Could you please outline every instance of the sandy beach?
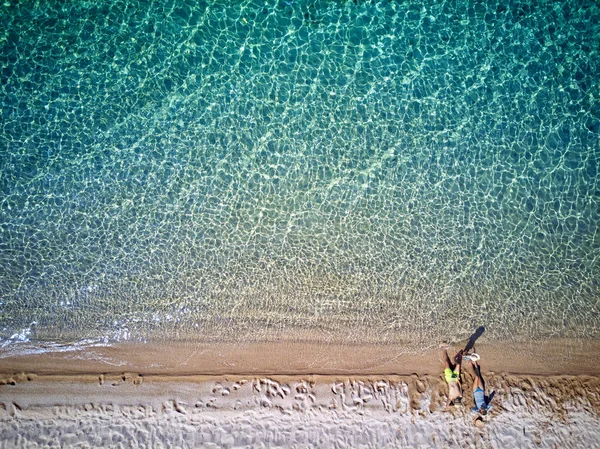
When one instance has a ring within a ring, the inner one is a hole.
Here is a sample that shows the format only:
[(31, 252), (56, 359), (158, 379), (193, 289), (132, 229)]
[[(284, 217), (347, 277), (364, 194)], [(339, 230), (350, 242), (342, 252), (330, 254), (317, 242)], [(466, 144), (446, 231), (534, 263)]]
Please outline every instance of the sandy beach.
[(600, 362), (596, 356), (600, 343), (559, 340), (535, 344), (502, 344), (490, 342), (477, 345), (488, 393), (494, 392), (492, 411), (481, 421), (475, 421), (471, 388), (473, 376), (467, 362), (463, 370), (464, 408), (444, 408), (447, 389), (441, 374), (443, 364), (437, 347), (420, 354), (404, 353), (396, 347), (327, 345), (292, 343), (217, 344), (213, 343), (126, 344), (83, 348), (69, 351), (36, 353), (0, 353), (0, 447), (186, 447), (231, 448), (275, 447), (282, 448), (337, 447), (341, 448), (422, 447), (549, 447), (591, 448), (600, 445)]
[[(44, 345), (24, 343), (0, 349), (0, 374), (27, 372), (48, 375), (79, 374), (116, 374), (127, 372), (145, 375), (308, 375), (438, 375), (442, 368), (439, 348), (435, 346), (419, 352), (406, 350), (400, 346), (367, 344), (361, 345), (284, 341), (276, 342), (197, 342), (134, 343), (78, 345)], [(483, 367), (486, 371), (501, 373), (544, 375), (600, 375), (600, 342), (592, 340), (556, 339), (526, 342), (502, 342), (481, 340), (477, 341), (474, 349), (484, 356)], [(465, 347), (468, 339), (453, 343), (456, 349)]]

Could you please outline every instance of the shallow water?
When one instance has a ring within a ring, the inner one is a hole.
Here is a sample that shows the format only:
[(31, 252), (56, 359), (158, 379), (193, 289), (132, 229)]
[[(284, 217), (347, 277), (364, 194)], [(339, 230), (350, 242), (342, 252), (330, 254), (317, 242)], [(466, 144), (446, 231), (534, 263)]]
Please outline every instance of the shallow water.
[(600, 6), (595, 1), (537, 2), (254, 1), (127, 2), (3, 3), (0, 34), (2, 127), (0, 133), (0, 333), (3, 345), (31, 341), (95, 338), (107, 340), (201, 338), (259, 340), (288, 335), (325, 340), (403, 341), (418, 344), (466, 336), (480, 324), (494, 338), (599, 337), (600, 322), (600, 188), (598, 172), (600, 153)]

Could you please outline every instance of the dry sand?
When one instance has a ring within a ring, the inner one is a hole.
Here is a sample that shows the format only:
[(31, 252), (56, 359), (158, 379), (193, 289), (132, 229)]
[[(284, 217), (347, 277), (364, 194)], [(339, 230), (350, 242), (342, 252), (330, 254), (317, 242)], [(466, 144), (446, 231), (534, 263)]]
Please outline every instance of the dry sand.
[(433, 349), (422, 354), (404, 354), (395, 346), (341, 346), (294, 343), (230, 344), (188, 343), (156, 345), (131, 344), (36, 354), (22, 346), (20, 355), (5, 349), (0, 355), (0, 447), (146, 447), (219, 447), (242, 448), (265, 447), (297, 448), (314, 447), (365, 448), (401, 447), (600, 448), (600, 343), (559, 340), (534, 344), (483, 343), (477, 346), (488, 391), (494, 391), (493, 409), (481, 425), (475, 424), (470, 391), (472, 379), (469, 369), (464, 372), (465, 408), (445, 410), (443, 405), (447, 388), (442, 378), (439, 350)]

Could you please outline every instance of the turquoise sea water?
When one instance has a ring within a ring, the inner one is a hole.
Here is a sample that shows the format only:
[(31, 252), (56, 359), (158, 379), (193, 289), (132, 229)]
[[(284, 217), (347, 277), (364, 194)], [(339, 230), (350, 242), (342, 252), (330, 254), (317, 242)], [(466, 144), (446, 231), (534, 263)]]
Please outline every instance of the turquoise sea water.
[(600, 4), (595, 1), (397, 1), (389, 0), (127, 1), (7, 2), (0, 5), (1, 106), (0, 149), (0, 344), (87, 339), (121, 340), (198, 338), (260, 340), (286, 335), (330, 341), (425, 342), (468, 335), (480, 324), (494, 338), (600, 337)]

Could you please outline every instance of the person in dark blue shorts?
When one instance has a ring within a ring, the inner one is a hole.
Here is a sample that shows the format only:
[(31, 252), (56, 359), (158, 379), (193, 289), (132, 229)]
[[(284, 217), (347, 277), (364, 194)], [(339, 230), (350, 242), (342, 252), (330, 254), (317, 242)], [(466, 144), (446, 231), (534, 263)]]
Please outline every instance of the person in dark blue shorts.
[(487, 413), (492, 407), (489, 402), (489, 398), (485, 397), (485, 383), (481, 373), (480, 367), (477, 361), (479, 358), (479, 356), (470, 358), (470, 359), (474, 374), (473, 389), (473, 393), (475, 405), (472, 409), (473, 413), (478, 413), (481, 415), (486, 415)]

